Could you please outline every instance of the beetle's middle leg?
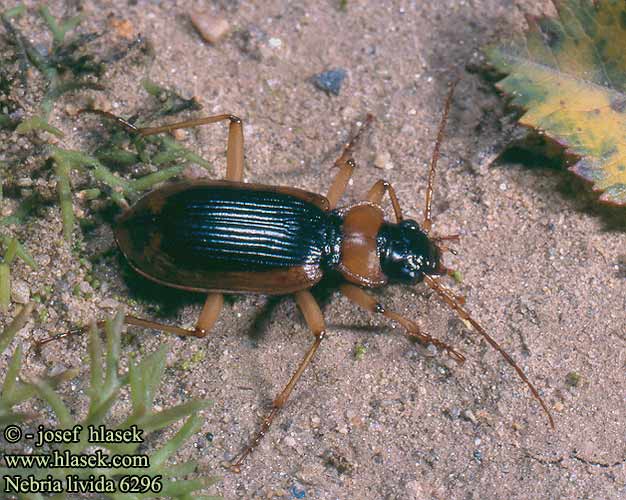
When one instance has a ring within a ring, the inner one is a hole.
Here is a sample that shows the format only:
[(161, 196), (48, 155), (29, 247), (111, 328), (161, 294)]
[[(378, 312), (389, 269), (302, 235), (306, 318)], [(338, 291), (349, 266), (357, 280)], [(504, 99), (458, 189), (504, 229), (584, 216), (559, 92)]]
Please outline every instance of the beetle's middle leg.
[(396, 220), (398, 223), (402, 221), (402, 213), (400, 205), (394, 189), (392, 185), (387, 181), (382, 179), (377, 181), (368, 192), (366, 196), (366, 200), (379, 206), (385, 193), (388, 193), (394, 212)]
[(365, 123), (351, 139), (346, 144), (339, 158), (335, 161), (334, 166), (339, 167), (339, 171), (334, 178), (326, 196), (329, 201), (330, 209), (334, 209), (347, 188), (348, 183), (353, 173), (356, 164), (352, 156), (353, 150), (360, 140), (363, 132), (367, 129), (373, 120), (373, 115), (368, 114)]
[(309, 328), (315, 336), (315, 340), (306, 353), (296, 371), (292, 376), (288, 383), (273, 401), (271, 411), (264, 419), (260, 429), (244, 450), (237, 456), (233, 460), (230, 466), (234, 472), (239, 472), (240, 468), (247, 456), (251, 454), (268, 431), (274, 419), (283, 407), (301, 376), (310, 363), (325, 335), (325, 322), (321, 311), (314, 297), (307, 289), (294, 294), (297, 303), (302, 313)]

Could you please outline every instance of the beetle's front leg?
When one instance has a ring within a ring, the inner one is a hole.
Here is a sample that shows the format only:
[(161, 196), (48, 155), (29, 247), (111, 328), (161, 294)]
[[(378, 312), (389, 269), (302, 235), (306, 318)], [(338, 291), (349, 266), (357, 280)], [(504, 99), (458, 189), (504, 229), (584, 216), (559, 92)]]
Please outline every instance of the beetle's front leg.
[(407, 332), (409, 336), (414, 337), (424, 344), (431, 344), (447, 352), (457, 363), (461, 364), (465, 361), (465, 357), (448, 344), (428, 334), (421, 332), (417, 324), (394, 311), (387, 308), (379, 302), (372, 296), (362, 289), (354, 285), (348, 284), (341, 284), (340, 289), (341, 293), (354, 303), (373, 313), (379, 313), (390, 319), (399, 323)]
[(277, 395), (272, 404), (272, 409), (264, 419), (260, 429), (255, 436), (241, 453), (235, 457), (228, 467), (235, 472), (239, 472), (241, 466), (245, 460), (254, 450), (268, 431), (274, 419), (285, 404), (299, 379), (310, 363), (325, 335), (325, 322), (321, 311), (314, 297), (308, 290), (294, 293), (296, 301), (304, 316), (306, 323), (316, 338), (306, 353), (296, 371), (282, 391)]

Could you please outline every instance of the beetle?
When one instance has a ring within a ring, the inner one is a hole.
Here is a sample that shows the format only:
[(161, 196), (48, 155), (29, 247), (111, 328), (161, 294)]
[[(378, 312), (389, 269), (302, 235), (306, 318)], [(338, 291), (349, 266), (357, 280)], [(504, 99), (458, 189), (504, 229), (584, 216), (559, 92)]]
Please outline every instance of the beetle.
[[(125, 322), (185, 336), (206, 337), (222, 310), (224, 293), (293, 294), (314, 339), (288, 383), (276, 397), (256, 434), (230, 465), (236, 472), (259, 443), (284, 405), (324, 339), (326, 328), (322, 312), (310, 290), (328, 271), (338, 272), (343, 279), (339, 291), (352, 302), (373, 313), (381, 314), (401, 325), (409, 335), (424, 344), (431, 344), (447, 352), (459, 365), (465, 361), (464, 356), (446, 343), (421, 331), (415, 322), (386, 307), (365, 290), (394, 283), (413, 285), (423, 282), (460, 317), (472, 326), (515, 370), (539, 402), (554, 429), (553, 417), (537, 390), (516, 363), (463, 307), (464, 300), (442, 285), (438, 277), (451, 272), (442, 264), (442, 253), (448, 249), (443, 241), (458, 239), (457, 235), (439, 237), (430, 234), (432, 228), (431, 207), (436, 166), (453, 95), (454, 85), (447, 96), (430, 164), (423, 223), (404, 218), (393, 186), (384, 180), (377, 181), (361, 202), (337, 208), (356, 166), (352, 153), (373, 118), (370, 114), (364, 124), (346, 144), (335, 164), (338, 170), (325, 197), (293, 187), (243, 183), (244, 147), (242, 120), (232, 114), (225, 114), (189, 120), (162, 126), (138, 128), (123, 119), (104, 111), (87, 111), (114, 119), (131, 133), (144, 136), (223, 121), (229, 122), (226, 175), (224, 180), (199, 180), (170, 183), (147, 194), (120, 216), (114, 230), (117, 244), (131, 266), (141, 275), (165, 286), (208, 294), (194, 330), (188, 330), (126, 315)], [(385, 219), (381, 203), (385, 195), (389, 196), (396, 221), (390, 222)]]

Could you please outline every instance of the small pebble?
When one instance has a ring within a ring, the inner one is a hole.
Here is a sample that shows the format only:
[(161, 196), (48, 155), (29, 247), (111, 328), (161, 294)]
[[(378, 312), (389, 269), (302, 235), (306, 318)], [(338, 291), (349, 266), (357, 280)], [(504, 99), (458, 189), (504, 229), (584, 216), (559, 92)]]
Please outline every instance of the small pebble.
[(297, 485), (294, 485), (291, 489), (292, 497), (298, 499), (302, 499), (306, 497), (306, 494), (305, 489)]
[(30, 289), (28, 285), (25, 281), (17, 279), (13, 281), (11, 285), (11, 296), (13, 301), (20, 304), (27, 304), (30, 299)]
[(347, 75), (346, 70), (340, 68), (323, 72), (313, 76), (312, 79), (313, 84), (319, 89), (327, 93), (331, 93), (337, 96), (339, 94), (343, 81)]
[(212, 44), (217, 43), (230, 29), (230, 25), (225, 19), (213, 16), (204, 12), (199, 11), (195, 11), (190, 14), (190, 19), (194, 27), (202, 38), (206, 41)]
[(460, 409), (457, 407), (452, 407), (448, 412), (451, 419), (455, 420), (459, 418), (461, 413)]
[(48, 373), (49, 378), (50, 377), (54, 377), (61, 374), (62, 373), (67, 370), (66, 366), (62, 364), (55, 364), (50, 370)]
[(100, 110), (108, 112), (112, 110), (112, 102), (100, 93), (98, 93), (93, 99), (90, 107)]
[(470, 410), (467, 410), (463, 411), (463, 417), (467, 420), (475, 424), (477, 423), (477, 421), (476, 417), (472, 411)]
[(171, 134), (176, 140), (180, 141), (184, 140), (187, 136), (187, 134), (185, 130), (180, 129), (176, 129), (171, 132)]
[(133, 25), (130, 21), (125, 19), (121, 19), (113, 17), (109, 19), (109, 26), (114, 29), (119, 36), (128, 40), (132, 40), (134, 36), (134, 29)]
[(296, 440), (291, 436), (286, 436), (283, 440), (284, 445), (291, 448), (296, 448), (297, 444)]
[(381, 169), (389, 170), (393, 168), (393, 164), (391, 161), (391, 154), (387, 151), (379, 153), (375, 156), (374, 166)]
[(281, 47), (282, 45), (282, 40), (279, 38), (273, 37), (268, 40), (268, 45), (272, 48), (276, 49)]
[(184, 178), (189, 180), (193, 180), (201, 178), (208, 177), (209, 173), (206, 169), (200, 166), (193, 164), (187, 164), (184, 168), (182, 174)]
[(564, 409), (564, 404), (559, 401), (557, 401), (554, 405), (553, 407), (555, 411), (559, 413), (563, 411)]
[(408, 482), (406, 486), (409, 493), (411, 500), (415, 499), (416, 500), (420, 499), (427, 498), (427, 496), (423, 489), (422, 485), (418, 481), (414, 480)]
[(71, 117), (73, 117), (77, 116), (79, 108), (76, 105), (68, 103), (65, 107), (64, 110), (67, 115)]

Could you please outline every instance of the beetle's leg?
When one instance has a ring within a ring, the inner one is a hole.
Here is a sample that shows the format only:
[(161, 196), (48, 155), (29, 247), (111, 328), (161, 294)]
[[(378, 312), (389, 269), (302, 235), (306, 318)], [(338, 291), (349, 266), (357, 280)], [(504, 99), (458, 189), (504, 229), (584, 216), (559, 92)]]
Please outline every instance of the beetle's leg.
[[(176, 326), (159, 323), (154, 321), (136, 317), (131, 315), (125, 315), (123, 323), (148, 328), (181, 336), (197, 336), (202, 337), (207, 334), (199, 335), (196, 330), (187, 330)], [(48, 343), (76, 335), (81, 335), (87, 333), (89, 329), (89, 325), (78, 327), (63, 333), (59, 333), (35, 342), (33, 347), (36, 351)], [(103, 321), (99, 321), (95, 323), (98, 328), (102, 328), (106, 323)]]
[(432, 155), (430, 165), (428, 182), (426, 194), (424, 213), (424, 220), (422, 226), (423, 230), (427, 233), (430, 232), (432, 225), (432, 217), (431, 210), (433, 189), (436, 167), (439, 156), (440, 149), (444, 134), (444, 130), (447, 122), (448, 116), (452, 101), (454, 90), (459, 80), (453, 82), (447, 97), (441, 121), (439, 127), (434, 149)]
[(355, 163), (352, 157), (353, 150), (361, 138), (363, 133), (369, 126), (373, 120), (373, 115), (368, 114), (365, 122), (359, 130), (346, 144), (339, 158), (335, 161), (334, 166), (339, 167), (339, 171), (334, 178), (326, 197), (329, 201), (330, 205), (330, 209), (336, 208), (337, 204), (344, 193), (355, 168)]
[(288, 383), (272, 402), (272, 409), (264, 419), (260, 429), (244, 450), (231, 461), (230, 467), (234, 472), (239, 472), (240, 468), (247, 456), (251, 454), (268, 431), (274, 419), (283, 407), (301, 376), (310, 363), (325, 335), (325, 322), (320, 308), (312, 294), (307, 290), (294, 293), (295, 298), (308, 326), (316, 338), (300, 363), (296, 371), (292, 376)]
[(187, 120), (156, 127), (143, 127), (139, 128), (125, 120), (111, 113), (100, 110), (93, 110), (85, 109), (79, 111), (82, 113), (92, 113), (107, 117), (114, 120), (130, 133), (137, 134), (141, 136), (147, 136), (180, 129), (190, 128), (202, 125), (214, 123), (226, 120), (230, 120), (227, 150), (227, 168), (226, 179), (239, 182), (243, 181), (244, 146), (242, 119), (232, 114), (224, 114)]
[(194, 127), (226, 120), (230, 120), (227, 150), (227, 167), (226, 180), (242, 182), (243, 178), (244, 148), (243, 128), (241, 119), (231, 114), (223, 114), (219, 115), (187, 120), (157, 127), (148, 127), (136, 129), (141, 136), (146, 136), (174, 130)]
[(470, 323), (476, 332), (478, 332), (496, 351), (500, 353), (507, 362), (517, 373), (522, 380), (528, 387), (533, 395), (539, 402), (547, 416), (550, 424), (553, 429), (555, 428), (554, 420), (546, 404), (539, 394), (537, 390), (513, 359), (484, 329), (480, 324), (475, 321), (452, 294), (435, 279), (425, 274), (425, 283), (439, 295), (440, 299), (453, 309), (460, 318)]
[(461, 364), (465, 361), (465, 357), (449, 345), (444, 342), (437, 339), (428, 334), (421, 332), (417, 324), (394, 311), (387, 309), (372, 296), (361, 288), (351, 284), (341, 284), (340, 289), (341, 293), (354, 303), (373, 313), (379, 313), (392, 320), (397, 322), (406, 330), (408, 335), (415, 338), (425, 344), (431, 344), (445, 351), (457, 362)]
[(377, 181), (368, 192), (366, 196), (366, 200), (379, 206), (385, 193), (388, 193), (392, 204), (396, 220), (398, 223), (402, 221), (402, 214), (400, 205), (393, 187), (388, 181), (382, 179)]
[(197, 337), (203, 338), (209, 333), (218, 317), (223, 305), (224, 298), (222, 293), (213, 292), (208, 294), (197, 322), (195, 329), (195, 333)]
[[(223, 295), (220, 293), (210, 293), (207, 298), (204, 305), (196, 326), (194, 330), (188, 330), (177, 326), (164, 324), (130, 315), (124, 315), (124, 323), (126, 324), (148, 328), (181, 336), (205, 337), (212, 327), (219, 315), (223, 302)], [(88, 325), (54, 335), (35, 342), (33, 348), (36, 350), (51, 342), (75, 335), (85, 334), (89, 329)], [(98, 328), (102, 328), (105, 324), (104, 320), (96, 323)]]

